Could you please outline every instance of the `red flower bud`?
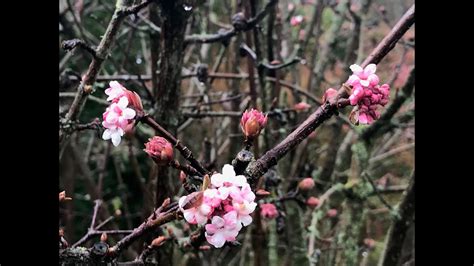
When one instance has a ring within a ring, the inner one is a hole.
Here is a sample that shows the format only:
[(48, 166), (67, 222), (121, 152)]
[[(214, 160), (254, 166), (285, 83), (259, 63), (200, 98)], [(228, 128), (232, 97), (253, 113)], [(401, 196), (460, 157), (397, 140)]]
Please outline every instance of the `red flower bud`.
[(375, 240), (371, 238), (365, 238), (364, 241), (364, 245), (366, 245), (366, 247), (370, 249), (374, 248), (375, 244)]
[(267, 122), (267, 116), (257, 110), (253, 109), (251, 109), (251, 111), (246, 110), (243, 114), (240, 122), (241, 128), (244, 134), (247, 138), (254, 138), (258, 136), (263, 128), (264, 128)]
[(309, 208), (313, 209), (317, 207), (320, 203), (320, 200), (317, 198), (312, 196), (310, 197), (306, 200), (306, 204)]
[(337, 216), (338, 212), (336, 209), (329, 209), (326, 214), (327, 216), (332, 218)]
[(186, 175), (184, 171), (180, 171), (180, 173), (179, 178), (182, 183), (184, 183), (186, 180), (187, 175)]
[(66, 197), (66, 193), (67, 192), (63, 191), (59, 193), (59, 202), (64, 201), (72, 200), (72, 198), (68, 197)]
[(107, 233), (106, 234), (105, 232), (101, 234), (100, 241), (105, 243), (106, 242), (108, 238)]
[(299, 103), (294, 105), (294, 109), (297, 111), (305, 111), (307, 110), (312, 106), (310, 105), (305, 102), (301, 102)]
[(330, 88), (328, 89), (327, 89), (322, 99), (323, 104), (327, 101), (331, 102), (335, 101), (336, 98), (338, 93), (335, 89), (331, 88)]
[(152, 247), (156, 247), (160, 246), (167, 240), (166, 237), (162, 236), (160, 236), (156, 238), (152, 241), (151, 245)]
[(260, 204), (261, 213), (262, 217), (269, 219), (272, 219), (277, 217), (278, 215), (278, 211), (275, 205), (271, 203), (266, 203), (264, 204)]
[(298, 185), (298, 188), (303, 191), (308, 191), (312, 189), (315, 185), (314, 181), (311, 177), (307, 177), (300, 181)]
[(165, 139), (161, 137), (156, 136), (148, 140), (150, 141), (146, 143), (144, 151), (159, 165), (164, 166), (162, 165), (167, 165), (173, 158), (173, 148), (171, 144)]

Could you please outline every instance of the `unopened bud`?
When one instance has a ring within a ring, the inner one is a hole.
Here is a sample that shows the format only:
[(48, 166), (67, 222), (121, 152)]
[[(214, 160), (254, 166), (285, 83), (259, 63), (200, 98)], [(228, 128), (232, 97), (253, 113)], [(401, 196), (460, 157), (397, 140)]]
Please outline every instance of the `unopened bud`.
[(108, 235), (107, 237), (107, 233), (104, 232), (104, 233), (101, 234), (100, 241), (105, 243), (106, 241), (107, 243)]
[(300, 111), (305, 111), (309, 109), (310, 107), (311, 109), (311, 105), (310, 105), (305, 102), (300, 102), (294, 105), (294, 109), (299, 112)]
[(262, 189), (258, 189), (255, 194), (258, 196), (267, 196), (271, 194), (271, 193), (267, 191)]
[(151, 246), (154, 247), (158, 247), (162, 245), (166, 240), (166, 237), (162, 236), (160, 236), (156, 238), (151, 242)]
[(328, 100), (331, 103), (335, 101), (336, 98), (338, 93), (335, 89), (331, 88), (327, 89), (322, 99), (323, 104), (327, 102)]
[(149, 140), (145, 145), (146, 148), (144, 150), (155, 162), (157, 164), (161, 166), (167, 165), (173, 158), (173, 148), (171, 144), (165, 139), (161, 137), (157, 136), (154, 137), (149, 139)]
[(310, 197), (306, 200), (306, 204), (309, 208), (313, 209), (317, 207), (320, 203), (320, 200), (317, 198), (312, 196)]
[(186, 180), (187, 175), (186, 175), (184, 171), (180, 171), (180, 173), (179, 178), (182, 183), (184, 183)]
[(310, 177), (306, 177), (308, 178), (305, 178), (299, 182), (298, 187), (301, 191), (308, 191), (312, 189), (315, 185), (315, 184), (314, 180)]
[(328, 217), (332, 218), (337, 216), (338, 212), (336, 209), (329, 209), (326, 214)]
[(244, 134), (247, 138), (254, 138), (258, 136), (263, 128), (264, 128), (267, 122), (267, 116), (265, 115), (261, 112), (257, 110), (253, 109), (249, 111), (247, 110), (243, 113), (240, 124), (242, 130)]
[(63, 191), (59, 193), (59, 202), (64, 201), (72, 200), (72, 198), (68, 197), (66, 197), (66, 193), (67, 192)]
[(375, 240), (371, 238), (365, 238), (364, 241), (363, 240), (365, 246), (369, 249), (370, 249), (374, 248), (375, 244)]

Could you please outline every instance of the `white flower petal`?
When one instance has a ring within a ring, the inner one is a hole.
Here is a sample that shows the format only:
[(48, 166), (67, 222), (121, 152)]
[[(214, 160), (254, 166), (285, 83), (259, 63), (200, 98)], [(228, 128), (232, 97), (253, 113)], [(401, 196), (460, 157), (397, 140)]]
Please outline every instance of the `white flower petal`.
[(185, 219), (188, 223), (194, 223), (194, 216), (195, 216), (193, 211), (190, 209), (183, 211), (183, 215)]
[(208, 242), (213, 245), (213, 246), (217, 248), (221, 248), (225, 243), (226, 241), (224, 236), (223, 233), (218, 231), (214, 235), (207, 238)]
[(356, 75), (357, 75), (363, 72), (364, 71), (359, 65), (355, 64), (354, 64), (350, 66), (351, 71)]
[(224, 176), (222, 174), (218, 173), (217, 173), (211, 176), (211, 184), (216, 187), (221, 187), (223, 184), (224, 180)]
[(360, 80), (360, 84), (365, 87), (369, 86), (370, 83), (369, 80)]
[(225, 164), (223, 167), (222, 172), (222, 174), (228, 178), (232, 178), (235, 177), (235, 172), (233, 166), (229, 164)]
[(121, 109), (123, 110), (128, 106), (129, 102), (127, 97), (126, 96), (122, 96), (119, 100), (119, 102), (117, 104), (120, 108)]
[(252, 223), (252, 217), (249, 215), (244, 215), (240, 217), (240, 220), (244, 226), (247, 226)]
[(111, 131), (110, 129), (106, 129), (103, 133), (102, 138), (104, 140), (109, 140), (111, 137)]
[(243, 185), (247, 184), (247, 180), (245, 176), (241, 175), (240, 175), (233, 177), (232, 183), (237, 186), (245, 186)]
[(214, 216), (212, 219), (212, 225), (213, 223), (216, 227), (221, 228), (224, 226), (225, 222), (226, 221), (222, 218), (218, 216)]
[(366, 66), (364, 70), (364, 73), (367, 75), (374, 74), (376, 71), (376, 65), (374, 64), (370, 64)]
[(121, 141), (121, 137), (119, 133), (120, 132), (115, 132), (111, 134), (111, 139), (114, 146), (118, 146), (119, 145)]
[(134, 110), (130, 108), (127, 108), (123, 110), (122, 117), (124, 117), (126, 119), (132, 119), (134, 118), (136, 114), (135, 110)]

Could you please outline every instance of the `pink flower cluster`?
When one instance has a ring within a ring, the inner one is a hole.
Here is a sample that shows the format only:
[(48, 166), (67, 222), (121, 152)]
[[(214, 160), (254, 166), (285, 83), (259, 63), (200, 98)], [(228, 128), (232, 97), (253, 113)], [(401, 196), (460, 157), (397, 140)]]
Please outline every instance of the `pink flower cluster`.
[(105, 129), (102, 136), (105, 141), (111, 139), (114, 146), (118, 146), (121, 141), (121, 137), (124, 135), (125, 131), (129, 129), (133, 122), (133, 120), (136, 115), (136, 111), (129, 107), (138, 108), (142, 108), (139, 96), (135, 93), (128, 90), (116, 81), (112, 81), (109, 83), (110, 87), (104, 91), (108, 96), (107, 100), (112, 102), (103, 114), (103, 120), (102, 124)]
[[(250, 214), (254, 211), (257, 205), (255, 202), (255, 195), (251, 190), (246, 178), (242, 175), (236, 175), (232, 165), (227, 164), (223, 166), (222, 173), (217, 173), (211, 176), (211, 187), (204, 190), (202, 200), (198, 206), (194, 206), (186, 209), (187, 196), (180, 197), (179, 206), (183, 214), (186, 221), (191, 224), (196, 224), (205, 225), (206, 230), (205, 235), (208, 242), (216, 248), (222, 247), (226, 241), (235, 241), (238, 234), (242, 227), (249, 225), (252, 221)], [(210, 223), (207, 222), (211, 219)]]
[(363, 69), (358, 65), (354, 64), (349, 67), (353, 73), (346, 83), (353, 87), (352, 93), (349, 99), (351, 105), (358, 106), (357, 112), (351, 113), (351, 118), (358, 117), (352, 120), (358, 121), (361, 124), (370, 124), (375, 120), (379, 118), (380, 114), (377, 110), (378, 105), (384, 106), (388, 103), (390, 91), (390, 88), (388, 84), (379, 85), (379, 77), (375, 74), (376, 70), (376, 64), (370, 64)]

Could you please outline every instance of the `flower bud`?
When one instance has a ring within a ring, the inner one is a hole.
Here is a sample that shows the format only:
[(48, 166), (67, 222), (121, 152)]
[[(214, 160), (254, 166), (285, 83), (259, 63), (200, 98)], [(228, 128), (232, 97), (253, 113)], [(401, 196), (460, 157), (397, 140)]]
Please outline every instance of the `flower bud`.
[(156, 238), (151, 242), (151, 246), (154, 247), (158, 247), (162, 245), (166, 240), (166, 237), (162, 236), (160, 236)]
[(301, 102), (299, 103), (294, 105), (294, 109), (297, 111), (305, 111), (309, 109), (310, 107), (311, 109), (311, 105), (310, 105), (305, 102)]
[(246, 110), (243, 114), (240, 122), (241, 128), (244, 134), (247, 138), (254, 138), (258, 136), (263, 128), (264, 128), (267, 122), (267, 116), (257, 110), (253, 109), (251, 109), (251, 111)]
[(331, 102), (335, 101), (338, 93), (335, 89), (331, 88), (328, 88), (323, 96), (322, 100), (323, 104), (328, 101)]
[(275, 205), (271, 203), (266, 203), (264, 204), (260, 204), (261, 213), (262, 217), (269, 219), (272, 219), (277, 217), (278, 215), (278, 211)]
[(299, 182), (298, 187), (301, 191), (308, 191), (312, 189), (315, 185), (315, 184), (314, 180), (310, 177), (306, 177), (308, 178), (305, 178)]
[(104, 233), (101, 234), (100, 241), (105, 243), (106, 241), (107, 243), (108, 235), (107, 237), (107, 233), (104, 232)]
[(64, 201), (72, 200), (72, 198), (68, 197), (66, 197), (66, 193), (67, 192), (63, 191), (59, 193), (59, 202)]
[(262, 189), (259, 189), (254, 193), (258, 196), (267, 196), (271, 194), (271, 193), (267, 191)]
[(149, 139), (149, 142), (146, 143), (144, 151), (154, 160), (156, 164), (163, 166), (168, 164), (173, 158), (173, 148), (171, 144), (165, 139), (161, 137), (157, 136), (154, 137)]
[(180, 171), (180, 173), (179, 178), (182, 183), (184, 183), (186, 180), (187, 175), (186, 175), (184, 171)]
[(326, 214), (328, 217), (332, 218), (337, 216), (338, 212), (336, 209), (329, 209)]
[(375, 247), (375, 240), (371, 238), (365, 238), (364, 241), (363, 240), (365, 246), (369, 249), (371, 249)]
[(317, 198), (312, 196), (310, 197), (306, 200), (306, 204), (309, 208), (313, 209), (317, 207), (320, 203), (320, 200)]

